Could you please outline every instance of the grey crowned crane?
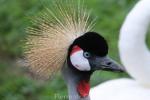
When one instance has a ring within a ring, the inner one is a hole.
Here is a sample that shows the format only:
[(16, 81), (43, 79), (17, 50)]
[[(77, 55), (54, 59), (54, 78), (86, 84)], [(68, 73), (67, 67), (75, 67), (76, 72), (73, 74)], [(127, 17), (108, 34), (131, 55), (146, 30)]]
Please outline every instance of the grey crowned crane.
[[(69, 94), (69, 100), (90, 100), (89, 92), (90, 90), (90, 78), (93, 72), (97, 70), (118, 71), (122, 71), (122, 68), (114, 61), (108, 57), (108, 45), (105, 39), (99, 34), (91, 30), (94, 24), (94, 21), (91, 16), (84, 7), (83, 2), (80, 1), (77, 3), (72, 0), (56, 0), (53, 7), (51, 9), (47, 8), (45, 12), (40, 16), (33, 20), (33, 26), (28, 28), (28, 32), (30, 33), (27, 38), (26, 45), (26, 50), (25, 55), (27, 60), (29, 64), (29, 69), (38, 76), (42, 78), (48, 79), (50, 77), (55, 73), (60, 70), (62, 71), (62, 74), (67, 85)], [(94, 99), (91, 98), (91, 100), (96, 100)]]

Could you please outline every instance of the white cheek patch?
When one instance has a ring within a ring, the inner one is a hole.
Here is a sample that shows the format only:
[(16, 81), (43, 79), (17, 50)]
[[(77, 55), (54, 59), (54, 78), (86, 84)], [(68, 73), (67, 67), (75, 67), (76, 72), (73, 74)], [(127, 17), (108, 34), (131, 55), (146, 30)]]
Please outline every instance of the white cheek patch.
[(72, 54), (71, 54), (70, 58), (72, 65), (76, 68), (81, 71), (90, 71), (91, 69), (89, 62), (83, 55), (83, 50), (78, 50), (80, 51), (77, 51)]

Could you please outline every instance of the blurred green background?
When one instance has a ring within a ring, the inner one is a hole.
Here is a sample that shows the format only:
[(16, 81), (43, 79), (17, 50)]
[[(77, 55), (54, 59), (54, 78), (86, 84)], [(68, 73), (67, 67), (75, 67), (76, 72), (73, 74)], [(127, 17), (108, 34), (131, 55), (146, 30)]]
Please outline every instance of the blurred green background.
[[(16, 59), (17, 59), (22, 56), (22, 52), (23, 50), (21, 48), (23, 44), (21, 41), (22, 40), (26, 37), (25, 29), (28, 25), (29, 27), (30, 20), (30, 16), (36, 15), (37, 14), (42, 10), (44, 9), (43, 4), (38, 0), (0, 0), (0, 100), (59, 100), (61, 99), (55, 98), (55, 95), (61, 95), (59, 96), (67, 95), (67, 90), (64, 82), (60, 74), (56, 75), (53, 80), (50, 80), (45, 82), (37, 80), (34, 80), (26, 74), (26, 71), (22, 68), (17, 66), (16, 63)], [(126, 15), (136, 2), (138, 0), (85, 0), (85, 4), (89, 7), (88, 8), (92, 9), (92, 16), (96, 16), (97, 18), (97, 23), (95, 28), (95, 32), (96, 31), (102, 34), (107, 40), (109, 44), (110, 48), (110, 50), (109, 55), (114, 59), (118, 61), (119, 61), (119, 58), (117, 45), (119, 30), (121, 26)], [(122, 73), (114, 73), (108, 72), (100, 71), (93, 74), (91, 81), (91, 85), (94, 86), (103, 82), (107, 80), (114, 79), (121, 77), (128, 77), (126, 74)], [(68, 99), (64, 99), (62, 100), (66, 100)], [(48, 5), (51, 6), (51, 4)]]

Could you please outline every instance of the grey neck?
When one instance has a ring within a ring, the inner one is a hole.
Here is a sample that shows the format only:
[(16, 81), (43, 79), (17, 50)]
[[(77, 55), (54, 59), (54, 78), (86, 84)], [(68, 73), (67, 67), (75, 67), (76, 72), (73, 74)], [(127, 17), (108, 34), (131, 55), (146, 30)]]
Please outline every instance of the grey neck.
[(90, 97), (89, 96), (83, 97), (81, 97), (77, 91), (77, 86), (80, 81), (80, 80), (84, 79), (82, 78), (86, 76), (79, 74), (81, 73), (77, 73), (77, 72), (72, 70), (72, 69), (67, 66), (67, 64), (64, 64), (66, 65), (62, 68), (62, 72), (64, 79), (66, 82), (68, 90), (69, 100), (90, 100)]

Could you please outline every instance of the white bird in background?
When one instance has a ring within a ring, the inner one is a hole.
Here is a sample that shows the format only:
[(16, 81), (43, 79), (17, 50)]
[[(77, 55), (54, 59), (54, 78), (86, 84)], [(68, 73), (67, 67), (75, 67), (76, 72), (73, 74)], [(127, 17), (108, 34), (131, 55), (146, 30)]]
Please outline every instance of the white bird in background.
[(128, 15), (121, 29), (120, 34), (119, 46), (120, 56), (121, 60), (125, 67), (127, 71), (133, 78), (134, 79), (119, 79), (106, 82), (96, 87), (91, 90), (91, 97), (95, 100), (150, 100), (150, 53), (147, 46), (145, 42), (146, 38), (146, 33), (147, 33), (150, 22), (150, 0), (140, 0), (133, 9)]

